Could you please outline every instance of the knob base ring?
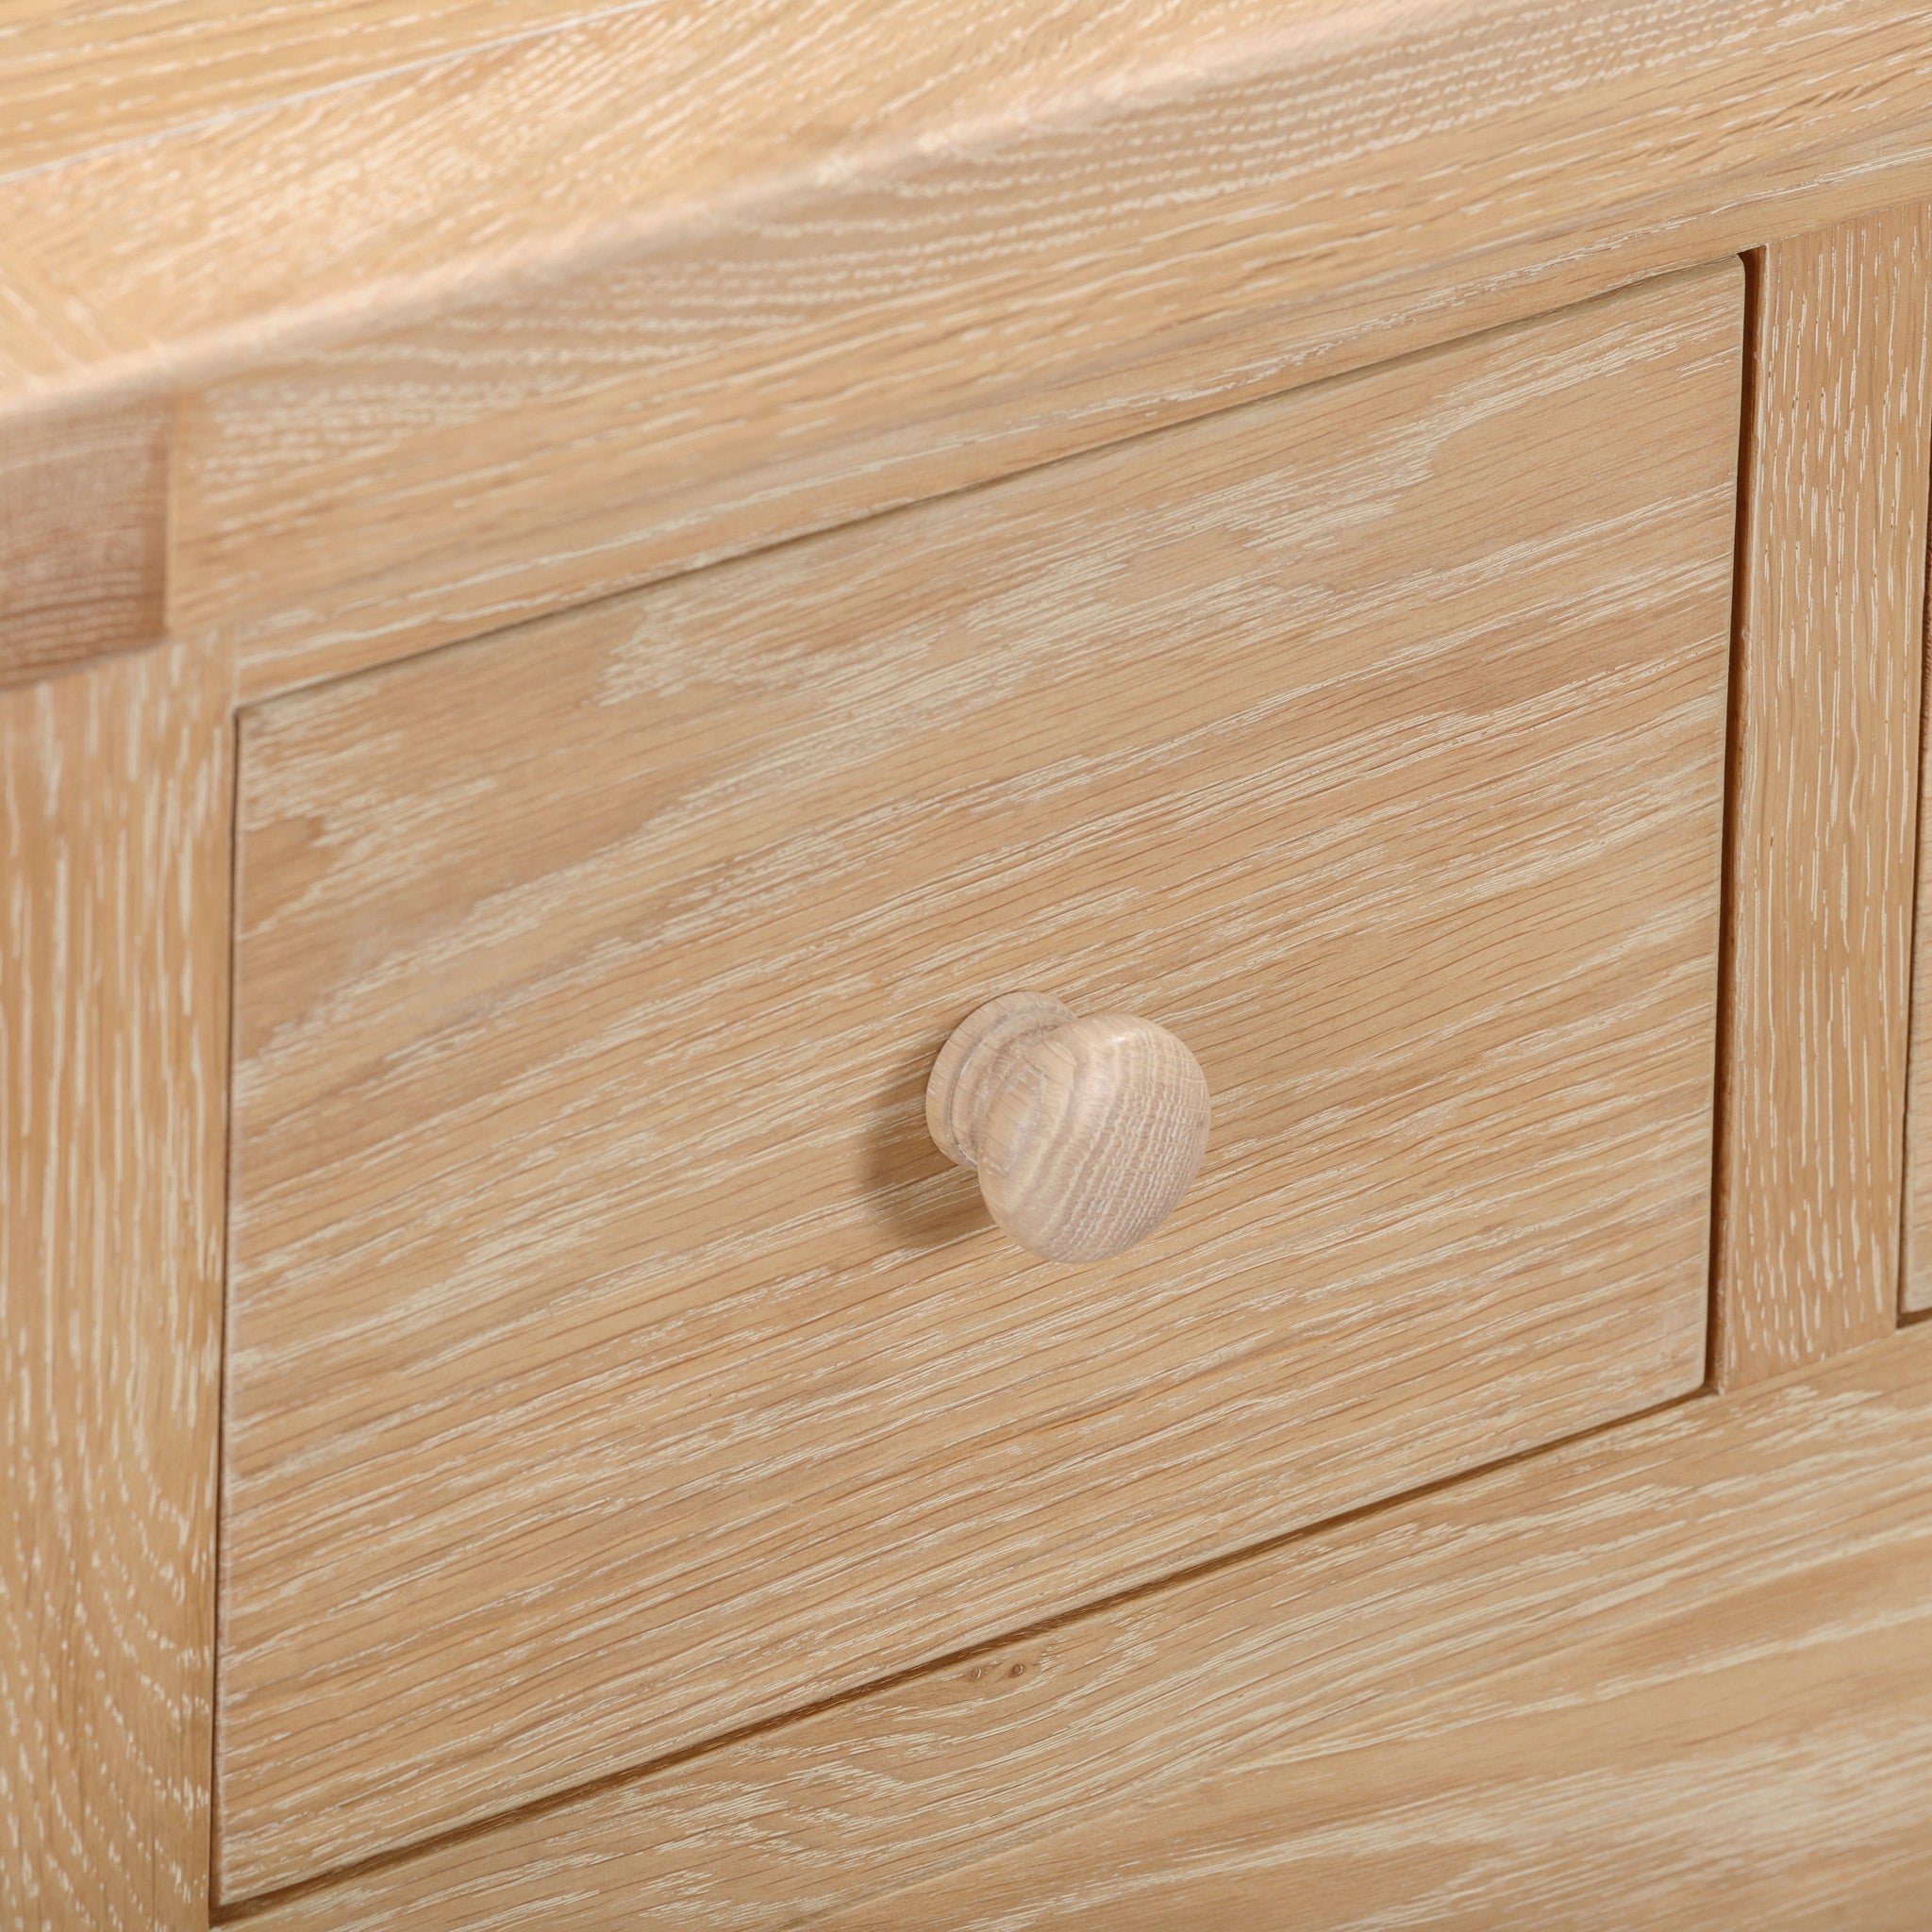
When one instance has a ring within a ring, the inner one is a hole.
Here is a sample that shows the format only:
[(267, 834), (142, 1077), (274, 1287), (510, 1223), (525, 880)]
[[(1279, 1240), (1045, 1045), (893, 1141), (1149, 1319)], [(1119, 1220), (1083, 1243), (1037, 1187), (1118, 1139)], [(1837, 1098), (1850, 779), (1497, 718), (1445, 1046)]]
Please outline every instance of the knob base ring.
[(971, 1169), (977, 1166), (975, 1129), (986, 1111), (986, 1103), (1005, 1083), (1021, 1051), (1040, 1035), (1055, 1030), (1074, 1018), (1072, 1009), (1057, 999), (1036, 991), (1021, 990), (1003, 994), (980, 1006), (955, 1028), (938, 1056), (927, 1083), (925, 1104), (927, 1126), (936, 1144), (957, 1164)]

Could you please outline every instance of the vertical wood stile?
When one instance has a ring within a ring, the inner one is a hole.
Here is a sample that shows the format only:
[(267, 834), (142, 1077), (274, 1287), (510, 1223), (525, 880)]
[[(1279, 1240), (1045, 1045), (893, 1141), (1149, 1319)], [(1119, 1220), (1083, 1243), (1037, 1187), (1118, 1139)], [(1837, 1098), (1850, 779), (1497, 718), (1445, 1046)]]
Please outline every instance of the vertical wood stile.
[(1743, 471), (1727, 1010), (1714, 1247), (1714, 1376), (1724, 1388), (1778, 1374), (1887, 1333), (1896, 1314), (1915, 828), (1928, 444), (1928, 275), (1932, 215), (1914, 206), (1771, 246), (1762, 254), (1754, 328), (1755, 389)]
[[(1914, 934), (1912, 1014), (1907, 1097), (1905, 1202), (1901, 1247), (1901, 1296), (1903, 1311), (1911, 1315), (1932, 1310), (1932, 945), (1924, 938), (1924, 923), (1932, 916), (1932, 841), (1927, 838), (1926, 804), (1932, 790), (1932, 774), (1926, 766), (1927, 737), (1921, 724), (1918, 872)], [(1923, 657), (1932, 657), (1932, 529), (1927, 532), (1928, 581), (1923, 606)], [(1928, 479), (1927, 497), (1932, 500), (1932, 479)]]
[(229, 764), (226, 668), (204, 655), (166, 647), (0, 693), (0, 1924), (89, 1931), (206, 1926), (227, 952)]

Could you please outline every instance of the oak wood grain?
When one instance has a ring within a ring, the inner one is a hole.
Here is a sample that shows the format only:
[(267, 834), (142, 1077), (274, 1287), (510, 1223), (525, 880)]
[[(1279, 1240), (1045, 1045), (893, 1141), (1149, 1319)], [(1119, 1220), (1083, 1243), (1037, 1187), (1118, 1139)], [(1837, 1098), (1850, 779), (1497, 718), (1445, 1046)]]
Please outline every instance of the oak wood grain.
[[(249, 712), (244, 721), (220, 1750), (222, 1894), (231, 1900), (618, 1769), (1310, 1519), (1681, 1392), (1703, 1375), (1724, 690), (1739, 397), (1741, 272), (1733, 262)], [(926, 1134), (921, 1096), (938, 1045), (989, 994), (1017, 985), (1172, 1025), (1207, 1069), (1218, 1124), (1200, 1181), (1166, 1226), (1122, 1260), (1067, 1271), (1017, 1255)]]
[[(733, 8), (731, 73), (762, 60), (795, 106), (758, 103), (774, 172), (759, 189), (735, 158), (752, 131), (701, 83), (673, 94), (662, 77), (705, 72), (654, 47), (647, 67), (608, 69), (603, 42), (562, 67), (636, 82), (631, 114), (588, 117), (528, 158), (528, 202), (554, 201), (559, 228), (580, 215), (580, 181), (667, 170), (697, 207), (660, 188), (574, 273), (552, 240), (502, 297), (424, 293), (425, 319), (211, 381), (187, 408), (174, 625), (234, 639), (251, 695), (386, 659), (1324, 375), (1534, 313), (1932, 187), (1932, 119), (1918, 8), (1756, 0), (1618, 7), (1498, 0), (1352, 9), (1341, 23), (1308, 7), (987, 8), (811, 8), (825, 58), (868, 75), (860, 133), (830, 156), (821, 146), (845, 85), (798, 51), (801, 8), (785, 0), (764, 45)], [(502, 145), (526, 83), (468, 75), (437, 136), (469, 157)], [(314, 193), (308, 127), (200, 217), (219, 226), (234, 199), (260, 208)], [(422, 141), (417, 91), (378, 138), (402, 181)], [(408, 242), (425, 223), (413, 209), (394, 227)]]
[[(1238, 175), (1319, 208), (1337, 169), (1354, 174), (1357, 200), (1393, 191), (1366, 149), (1380, 143), (1457, 168), (1495, 167), (1499, 206), (1408, 167), (1407, 215), (1392, 233), (1366, 208), (1336, 232), (1349, 261), (1302, 264), (1308, 296), (1389, 268), (1389, 253), (1464, 256), (1533, 221), (1546, 251), (1571, 219), (1620, 212), (1596, 238), (1796, 196), (1882, 193), (1892, 170), (1932, 162), (1914, 10), (1895, 0), (1732, 0), (1692, 12), (1654, 1), (1623, 8), (1613, 30), (1574, 0), (1458, 0), (1423, 11), (1337, 7), (1326, 0), (750, 0), (724, 12), (686, 0), (544, 9), (526, 0), (355, 0), (237, 13), (200, 0), (86, 1), (9, 10), (0, 171), (8, 214), (4, 277), (61, 291), (65, 310), (0, 303), (8, 391), (15, 401), (121, 381), (182, 388), (360, 334), (385, 313), (446, 311), (455, 296), (610, 265), (613, 253), (706, 213), (714, 231), (810, 201), (914, 194), (921, 158), (1022, 164), (1029, 132), (1042, 141), (1028, 174), (1069, 220), (1110, 191), (1082, 176), (1100, 145), (1126, 169), (1129, 128), (1174, 143), (1159, 163), (1202, 170), (1193, 225), (1216, 222)], [(1275, 113), (1288, 152), (1236, 154), (1242, 97)], [(1142, 203), (1137, 219), (1144, 245), (1161, 240), (1160, 213)]]
[[(1641, 0), (1608, 14), (1579, 0), (1335, 7), (1304, 0), (867, 0), (596, 8), (542, 30), (463, 44), (493, 16), (482, 7), (232, 9), (215, 28), (183, 4), (83, 11), (56, 40), (130, 134), (104, 144), (90, 109), (51, 95), (27, 117), (74, 111), (75, 152), (0, 180), (0, 421), (133, 390), (182, 396), (172, 628), (238, 639), (251, 694), (391, 658), (1275, 390), (1932, 190), (1922, 10), (1901, 0)], [(133, 48), (206, 47), (175, 82), (189, 102), (145, 108)]]
[(641, 1924), (768, 1932), (782, 1926), (1441, 1924), (1483, 1927), (1917, 1927), (1932, 1873), (1922, 1819), (1932, 1765), (1932, 1335), (1912, 1333), (1849, 1355), (1801, 1378), (1703, 1399), (1277, 1545), (626, 1782), (278, 1902), (243, 1921), (262, 1932), (443, 1932), (461, 1926), (610, 1932)]
[(0, 693), (0, 1924), (46, 1928), (188, 1928), (207, 1925), (216, 1432), (224, 1144), (230, 738), (223, 668), (206, 655), (161, 649)]
[(0, 686), (92, 658), (152, 644), (161, 634), (164, 597), (168, 412), (161, 405), (136, 403), (91, 416), (38, 421), (0, 437)]
[(1932, 212), (1917, 205), (1767, 248), (1757, 275), (1753, 407), (1739, 592), (1738, 725), (1724, 1091), (1719, 1154), (1714, 1368), (1724, 1386), (1772, 1375), (1890, 1331), (1897, 1309), (1928, 479), (1932, 408)]
[(1759, 1523), (1779, 1546), (1775, 1576), (1709, 1594), (1670, 1591), (1636, 1627), (1579, 1643), (1552, 1635), (1523, 1666), (1415, 1701), (1395, 1723), (1346, 1721), (1313, 1750), (1292, 1748), (1152, 1804), (1144, 1804), (817, 1923), (847, 1932), (1089, 1928), (1136, 1932), (1208, 1923), (1274, 1929), (1420, 1924), (1489, 1932), (1489, 1928), (1676, 1928), (1687, 1924), (1909, 1930), (1924, 1924), (1932, 1874), (1922, 1821), (1932, 1776), (1932, 1491), (1923, 1453), (1928, 1412), (1912, 1404), (1918, 1434), (1907, 1497), (1839, 1494), (1850, 1518), (1792, 1541), (1786, 1524)]
[(53, 166), (299, 97), (309, 98), (388, 75), (419, 71), (458, 55), (575, 25), (597, 14), (637, 10), (637, 0), (625, 5), (558, 5), (556, 0), (309, 0), (268, 8), (229, 7), (219, 0), (10, 0), (0, 15), (0, 177)]
[[(1932, 824), (1932, 770), (1926, 766), (1927, 740), (1922, 718), (1919, 748), (1918, 853), (1913, 948), (1911, 1024), (1907, 1074), (1900, 1278), (1901, 1308), (1911, 1315), (1932, 1310), (1932, 941), (1926, 935), (1932, 921), (1932, 842), (1925, 834)], [(1927, 571), (1923, 621), (1922, 684), (1924, 658), (1932, 656), (1932, 570)], [(1932, 512), (1928, 512), (1927, 543), (1932, 546)]]

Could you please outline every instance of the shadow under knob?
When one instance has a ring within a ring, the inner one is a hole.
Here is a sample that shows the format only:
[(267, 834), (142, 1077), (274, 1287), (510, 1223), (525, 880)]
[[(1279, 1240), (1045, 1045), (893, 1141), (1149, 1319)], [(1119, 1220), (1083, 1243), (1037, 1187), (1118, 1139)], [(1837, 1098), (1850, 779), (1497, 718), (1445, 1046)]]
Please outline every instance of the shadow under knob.
[(937, 1058), (926, 1090), (926, 1120), (937, 1145), (958, 1163), (976, 1169), (984, 1200), (994, 1220), (1022, 1246), (1043, 1258), (1063, 1262), (1094, 1260), (1119, 1254), (1158, 1227), (1178, 1204), (1201, 1165), (1209, 1128), (1209, 1098), (1206, 1078), (1192, 1053), (1173, 1034), (1154, 1023), (1116, 1012), (1078, 1018), (1063, 1003), (1039, 992), (1015, 991), (981, 1006), (954, 1030)]

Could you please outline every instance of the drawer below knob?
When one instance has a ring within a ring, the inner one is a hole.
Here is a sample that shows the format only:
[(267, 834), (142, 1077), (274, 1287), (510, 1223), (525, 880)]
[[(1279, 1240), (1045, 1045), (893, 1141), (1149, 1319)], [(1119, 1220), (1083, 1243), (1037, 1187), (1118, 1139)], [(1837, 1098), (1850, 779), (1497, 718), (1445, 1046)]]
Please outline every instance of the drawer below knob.
[(1063, 1262), (1095, 1260), (1120, 1253), (1157, 1228), (1178, 1204), (1202, 1162), (1209, 1127), (1209, 1094), (1200, 1064), (1180, 1039), (1156, 1024), (1116, 1012), (1078, 1018), (1064, 1004), (1044, 994), (1024, 991), (1006, 993), (974, 1010), (949, 1037), (933, 1068), (926, 1091), (927, 1124), (937, 1144), (956, 1162), (976, 1170), (988, 1211), (1019, 1244), (1042, 1258)]

